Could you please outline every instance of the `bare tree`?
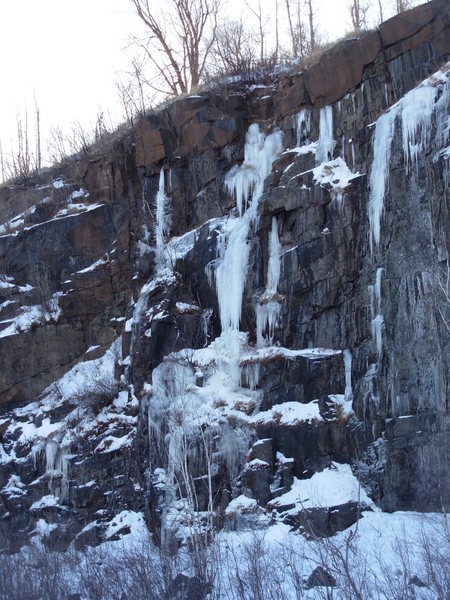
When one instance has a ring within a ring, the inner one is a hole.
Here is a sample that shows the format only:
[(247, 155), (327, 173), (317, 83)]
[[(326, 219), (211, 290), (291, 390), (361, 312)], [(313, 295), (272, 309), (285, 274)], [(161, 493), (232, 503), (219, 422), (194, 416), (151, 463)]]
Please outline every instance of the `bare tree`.
[(398, 14), (407, 10), (412, 7), (412, 0), (396, 0), (395, 5), (397, 15)]
[(240, 21), (232, 20), (224, 20), (217, 28), (216, 42), (213, 49), (213, 58), (218, 71), (232, 74), (243, 73), (249, 73), (255, 62), (256, 56), (256, 46), (254, 33), (245, 26), (241, 17)]
[(0, 139), (0, 161), (1, 175), (1, 179), (0, 181), (5, 181), (6, 179), (7, 168), (6, 163), (6, 159), (3, 151), (3, 147)]
[(23, 115), (18, 111), (16, 115), (16, 124), (15, 139), (11, 141), (9, 153), (5, 153), (0, 147), (2, 176), (3, 180), (29, 177), (32, 173), (40, 171), (42, 159), (41, 157), (40, 136), (40, 112), (35, 99), (36, 116), (34, 141), (32, 127), (29, 126), (29, 119), (27, 107), (26, 106)]
[(316, 45), (315, 19), (315, 11), (313, 5), (313, 0), (305, 0), (308, 12), (309, 30), (310, 37), (309, 41), (310, 45), (310, 52), (314, 52)]
[(369, 7), (367, 3), (360, 0), (352, 0), (349, 6), (350, 13), (353, 29), (357, 32), (367, 27), (367, 12)]
[(292, 54), (295, 59), (306, 55), (309, 49), (305, 37), (305, 30), (302, 18), (302, 13), (300, 0), (285, 0), (286, 11), (288, 19), (289, 32), (292, 48)]
[(275, 22), (276, 20), (275, 31), (275, 53), (274, 58), (276, 64), (278, 62), (279, 50), (279, 7), (278, 0), (276, 0), (276, 15)]
[(294, 58), (297, 58), (298, 56), (297, 42), (296, 37), (294, 31), (292, 18), (291, 13), (290, 1), (289, 0), (285, 0), (286, 8), (288, 19), (290, 33), (292, 46), (292, 51)]
[(35, 142), (36, 146), (35, 157), (35, 162), (36, 170), (38, 173), (41, 169), (42, 165), (41, 138), (40, 112), (40, 110), (36, 98), (34, 96), (35, 112)]
[(264, 61), (266, 56), (265, 24), (261, 4), (261, 0), (258, 0), (258, 4), (257, 9), (254, 9), (248, 1), (246, 1), (246, 6), (250, 11), (256, 18), (258, 22), (259, 41), (260, 53), (260, 60), (262, 65)]
[(380, 19), (380, 23), (382, 23), (384, 21), (383, 14), (382, 0), (378, 0), (378, 4)]
[[(164, 5), (164, 14), (156, 8), (150, 0), (131, 0), (138, 16), (146, 28), (147, 35), (144, 40), (134, 37), (134, 41), (143, 52), (146, 62), (150, 63), (157, 74), (157, 79), (163, 82), (163, 87), (171, 94), (176, 95), (190, 91), (198, 85), (203, 74), (207, 60), (216, 36), (217, 16), (220, 0), (169, 0)], [(159, 84), (154, 80), (146, 80), (157, 89)]]

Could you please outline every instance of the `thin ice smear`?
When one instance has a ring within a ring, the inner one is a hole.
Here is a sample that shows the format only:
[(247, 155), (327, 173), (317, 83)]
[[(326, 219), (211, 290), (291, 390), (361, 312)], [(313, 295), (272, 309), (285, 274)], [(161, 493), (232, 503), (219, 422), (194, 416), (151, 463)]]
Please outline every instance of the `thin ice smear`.
[(272, 219), (272, 226), (269, 238), (269, 254), (266, 289), (259, 301), (256, 308), (257, 326), (257, 346), (261, 348), (264, 344), (264, 335), (267, 329), (268, 341), (272, 345), (275, 329), (278, 325), (281, 309), (280, 298), (277, 293), (280, 276), (281, 264), (280, 260), (281, 248), (278, 232), (278, 224), (275, 215)]
[(310, 129), (310, 122), (311, 114), (309, 109), (303, 109), (297, 115), (296, 130), (297, 138), (296, 140), (298, 148), (306, 144), (309, 139)]

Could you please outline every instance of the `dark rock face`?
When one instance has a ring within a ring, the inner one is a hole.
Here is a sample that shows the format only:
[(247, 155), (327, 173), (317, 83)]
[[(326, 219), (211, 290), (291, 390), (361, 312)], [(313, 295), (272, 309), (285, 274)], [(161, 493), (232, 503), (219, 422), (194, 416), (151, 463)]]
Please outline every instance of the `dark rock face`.
[(310, 589), (314, 587), (322, 586), (327, 587), (332, 587), (336, 586), (336, 582), (334, 578), (327, 570), (320, 566), (315, 568), (311, 574), (306, 582), (306, 589)]
[(283, 518), (283, 521), (294, 529), (302, 531), (306, 536), (314, 538), (321, 537), (328, 537), (351, 526), (356, 522), (360, 515), (360, 508), (356, 502), (348, 502), (346, 504), (324, 508), (318, 508), (304, 509), (292, 515), (292, 511)]
[[(62, 181), (0, 190), (1, 221), (23, 212), (23, 224), (0, 236), (0, 444), (1, 529), (8, 539), (17, 530), (17, 546), (45, 522), (49, 544), (96, 544), (127, 529), (127, 524), (109, 527), (112, 518), (129, 510), (144, 510), (149, 527), (157, 532), (163, 520), (165, 493), (158, 478), (169, 461), (159, 450), (150, 415), (155, 398), (156, 370), (175, 353), (190, 387), (201, 391), (208, 380), (208, 362), (195, 363), (193, 350), (205, 348), (221, 334), (219, 306), (211, 269), (224, 238), (225, 217), (235, 205), (224, 181), (233, 166), (242, 162), (246, 130), (254, 120), (269, 134), (274, 122), (282, 131), (286, 150), (320, 139), (322, 109), (329, 105), (333, 122), (330, 158), (344, 160), (352, 177), (340, 184), (338, 172), (319, 181), (314, 174), (315, 152), (285, 151), (274, 163), (249, 234), (250, 253), (240, 327), (252, 352), (241, 360), (239, 388), (246, 402), (232, 404), (232, 417), (208, 440), (215, 462), (211, 483), (219, 521), (226, 520), (228, 501), (242, 493), (249, 501), (240, 515), (257, 515), (271, 511), (272, 501), (290, 491), (295, 478), (305, 480), (334, 463), (358, 464), (374, 500), (385, 510), (438, 510), (448, 502), (448, 293), (445, 288), (448, 265), (448, 151), (437, 108), (430, 117), (428, 137), (416, 160), (404, 154), (403, 97), (421, 81), (445, 65), (450, 50), (448, 1), (435, 0), (385, 22), (378, 30), (341, 43), (300, 73), (283, 75), (270, 86), (251, 90), (242, 84), (222, 95), (211, 93), (179, 99), (159, 113), (146, 116), (104, 157), (98, 154), (69, 167)], [(256, 357), (257, 315), (268, 280), (271, 228), (275, 217), (280, 241), (280, 280), (273, 298), (280, 311), (273, 335), (274, 354)], [(377, 122), (389, 107), (394, 115), (379, 244), (374, 242), (369, 213)], [(313, 524), (316, 535), (330, 535), (354, 524), (360, 508), (353, 501), (338, 505), (294, 511), (295, 505), (277, 505), (278, 518), (303, 531)], [(170, 241), (165, 239), (163, 269), (155, 251), (155, 198), (162, 182), (171, 207)], [(199, 510), (206, 510), (204, 439), (199, 436), (191, 442), (189, 460), (194, 466)], [(173, 583), (178, 593), (202, 598), (208, 591), (202, 582), (181, 578)], [(431, 84), (439, 91), (443, 113), (448, 114), (448, 84), (439, 78)], [(328, 573), (314, 571), (307, 586), (334, 585)], [(296, 130), (297, 112), (309, 110), (310, 132)], [(317, 355), (282, 354), (281, 350), (326, 349)], [(292, 404), (307, 417), (286, 418)], [(177, 386), (168, 369), (165, 385)], [(201, 432), (211, 425), (205, 412)], [(344, 409), (351, 399), (354, 413)]]

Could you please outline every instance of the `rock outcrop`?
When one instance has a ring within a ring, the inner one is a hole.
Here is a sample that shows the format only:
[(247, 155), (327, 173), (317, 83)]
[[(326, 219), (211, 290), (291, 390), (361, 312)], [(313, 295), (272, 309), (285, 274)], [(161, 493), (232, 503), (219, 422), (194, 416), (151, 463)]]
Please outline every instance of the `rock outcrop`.
[[(59, 547), (98, 543), (126, 531), (126, 511), (143, 511), (150, 530), (171, 532), (181, 543), (186, 503), (192, 497), (201, 520), (213, 504), (216, 523), (228, 527), (272, 516), (307, 534), (328, 535), (354, 524), (361, 510), (377, 505), (386, 510), (437, 510), (448, 504), (448, 360), (449, 354), (448, 233), (450, 54), (449, 5), (443, 0), (435, 0), (383, 23), (378, 30), (339, 43), (299, 72), (284, 73), (258, 86), (244, 81), (179, 100), (144, 118), (114, 145), (49, 175), (51, 181), (0, 189), (0, 286), (0, 525), (6, 545), (16, 547), (38, 531)], [(314, 504), (306, 496), (320, 480), (349, 482), (347, 495)], [(242, 272), (230, 270), (219, 284), (233, 243), (239, 251), (229, 265), (249, 256)], [(356, 475), (367, 492), (359, 503)], [(311, 587), (330, 575), (319, 572)]]

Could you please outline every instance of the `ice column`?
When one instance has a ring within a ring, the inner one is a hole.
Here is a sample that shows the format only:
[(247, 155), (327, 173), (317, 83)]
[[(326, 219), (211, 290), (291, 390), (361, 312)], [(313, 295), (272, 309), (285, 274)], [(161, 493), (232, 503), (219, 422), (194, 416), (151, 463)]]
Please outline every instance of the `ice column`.
[(352, 385), (351, 371), (352, 365), (352, 355), (350, 349), (346, 349), (343, 351), (343, 355), (345, 370), (345, 400), (348, 401), (352, 400), (353, 396)]
[(278, 232), (278, 225), (276, 217), (272, 216), (272, 226), (270, 235), (268, 268), (267, 279), (267, 284), (266, 291), (276, 293), (280, 277), (280, 257), (281, 249)]
[(378, 268), (376, 274), (374, 286), (369, 286), (369, 292), (371, 304), (371, 329), (373, 341), (377, 350), (378, 360), (380, 360), (382, 356), (382, 336), (384, 325), (384, 319), (381, 313), (381, 279), (383, 268)]
[(169, 266), (167, 258), (165, 242), (166, 238), (170, 231), (171, 222), (170, 213), (170, 207), (169, 200), (164, 191), (164, 171), (162, 167), (160, 172), (159, 183), (159, 188), (156, 197), (156, 219), (155, 230), (156, 252), (156, 267), (158, 271), (160, 271)]
[(325, 106), (320, 111), (319, 137), (316, 155), (316, 164), (320, 164), (332, 160), (335, 143), (333, 139), (333, 114), (331, 106)]
[(378, 246), (380, 238), (380, 233), (381, 219), (384, 208), (384, 199), (388, 184), (391, 147), (397, 110), (393, 107), (390, 111), (380, 116), (376, 123), (373, 147), (374, 156), (370, 176), (370, 190), (368, 206), (368, 211), (370, 230), (370, 244), (371, 254), (373, 251), (373, 243)]

